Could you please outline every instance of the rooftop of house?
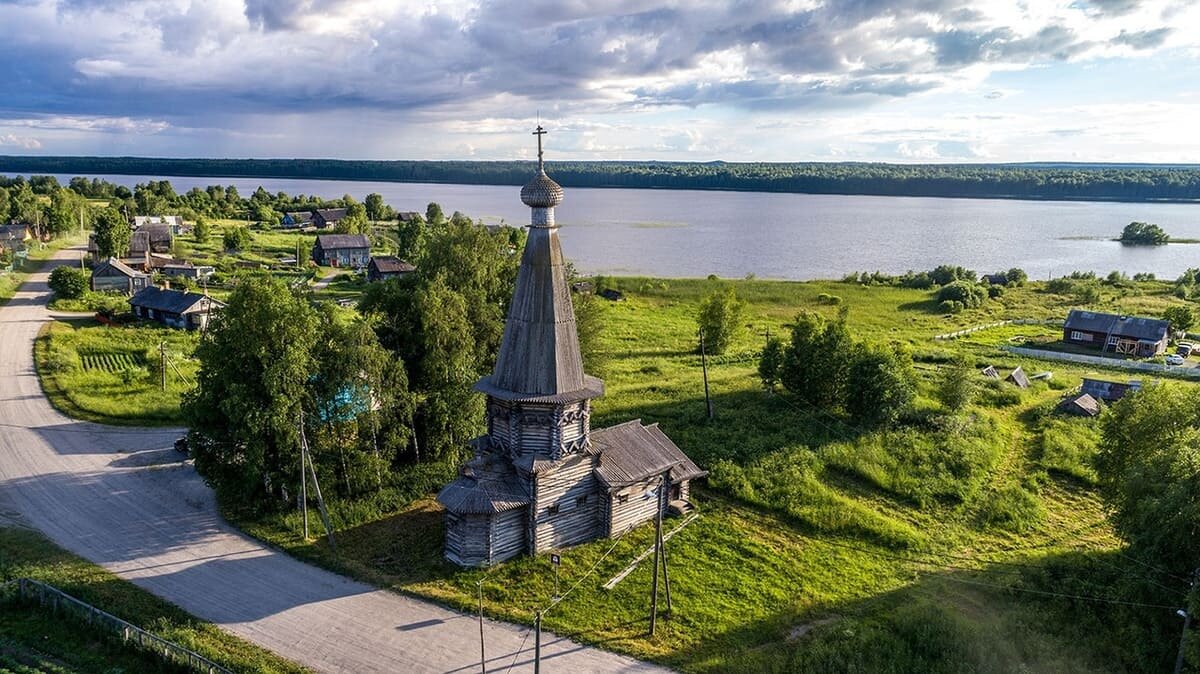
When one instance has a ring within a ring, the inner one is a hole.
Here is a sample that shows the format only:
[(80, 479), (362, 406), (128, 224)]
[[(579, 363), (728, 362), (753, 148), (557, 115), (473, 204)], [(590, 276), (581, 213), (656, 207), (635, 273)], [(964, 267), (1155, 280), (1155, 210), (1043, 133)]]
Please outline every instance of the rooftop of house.
[(643, 481), (670, 470), (671, 481), (694, 479), (706, 475), (656, 424), (642, 425), (640, 418), (614, 426), (592, 431), (591, 438), (594, 452), (599, 454), (599, 462), (595, 472), (597, 476), (607, 487), (614, 488)]
[(201, 294), (177, 290), (160, 288), (156, 286), (149, 286), (134, 294), (129, 300), (130, 306), (139, 306), (158, 311), (182, 315), (197, 309), (202, 300), (208, 300), (212, 308), (225, 307), (224, 303)]
[(1128, 316), (1074, 309), (1069, 314), (1064, 324), (1065, 329), (1110, 334), (1143, 340), (1158, 341), (1167, 336), (1169, 329), (1169, 321), (1151, 318)]
[(92, 271), (92, 275), (96, 276), (110, 270), (117, 271), (122, 275), (130, 278), (147, 277), (150, 275), (135, 270), (117, 258), (110, 258), (95, 266)]
[(348, 212), (348, 208), (334, 208), (330, 209), (317, 209), (313, 212), (327, 222), (336, 222), (346, 217)]
[(395, 256), (373, 256), (369, 262), (381, 273), (406, 273), (415, 271), (415, 266)]
[(317, 236), (317, 244), (324, 250), (342, 249), (351, 248), (370, 248), (370, 243), (367, 237), (362, 234), (324, 234)]

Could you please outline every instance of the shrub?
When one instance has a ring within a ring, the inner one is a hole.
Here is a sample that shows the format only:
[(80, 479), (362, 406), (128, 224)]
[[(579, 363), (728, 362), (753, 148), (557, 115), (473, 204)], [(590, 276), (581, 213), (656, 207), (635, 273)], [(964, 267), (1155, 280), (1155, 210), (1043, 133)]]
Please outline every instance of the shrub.
[(709, 353), (719, 355), (725, 352), (741, 331), (745, 303), (738, 299), (732, 286), (724, 291), (717, 291), (710, 295), (700, 304), (697, 321), (704, 340), (704, 345)]
[(824, 305), (840, 305), (843, 301), (841, 297), (824, 293), (820, 293), (817, 297), (817, 303)]
[(965, 305), (961, 302), (953, 300), (945, 300), (940, 302), (938, 306), (940, 311), (951, 314), (959, 313), (965, 309)]
[(1003, 295), (1005, 288), (1004, 286), (994, 285), (988, 285), (987, 288), (987, 294), (989, 298), (997, 298)]
[(1019, 286), (1023, 285), (1027, 282), (1028, 278), (1027, 274), (1023, 269), (1014, 267), (1005, 272), (1005, 277), (1008, 285), (1013, 286)]
[(89, 290), (90, 280), (89, 274), (83, 270), (68, 266), (59, 266), (52, 271), (49, 278), (49, 287), (58, 297), (66, 299), (75, 299), (80, 297)]
[(1135, 221), (1125, 226), (1119, 238), (1121, 243), (1133, 245), (1164, 245), (1168, 243), (1170, 237), (1157, 224)]
[(248, 247), (251, 242), (251, 234), (248, 228), (244, 226), (234, 226), (225, 228), (222, 239), (224, 248), (229, 251), (240, 251)]
[(964, 308), (975, 308), (983, 305), (989, 295), (981, 285), (969, 280), (957, 280), (941, 287), (935, 298), (941, 302), (951, 301), (961, 303)]

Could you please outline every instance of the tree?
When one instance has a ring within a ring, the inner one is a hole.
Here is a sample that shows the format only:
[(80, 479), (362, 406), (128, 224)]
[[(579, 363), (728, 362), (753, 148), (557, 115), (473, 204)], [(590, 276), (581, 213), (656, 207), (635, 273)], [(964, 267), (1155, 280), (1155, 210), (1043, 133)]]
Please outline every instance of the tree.
[(441, 224), (446, 220), (440, 204), (431, 201), (427, 206), (425, 217), (425, 219), (429, 224), (434, 225)]
[(423, 253), (427, 237), (427, 228), (423, 219), (419, 215), (406, 220), (402, 220), (397, 224), (398, 256), (407, 261), (419, 260)]
[(266, 204), (259, 204), (253, 207), (253, 217), (263, 229), (269, 229), (278, 227), (282, 220), (281, 214)]
[(845, 326), (845, 312), (841, 313), (837, 321), (830, 321), (810, 312), (802, 312), (796, 319), (792, 329), (791, 340), (784, 350), (783, 364), (780, 370), (780, 380), (785, 389), (807, 403), (826, 410), (835, 410), (843, 405), (846, 382), (854, 354), (854, 345)]
[(228, 299), (227, 305), (214, 319), (194, 352), (200, 363), (196, 388), (185, 394), (181, 408), (188, 423), (197, 469), (220, 493), (243, 502), (254, 502), (264, 495), (278, 492), (279, 486), (296, 487), (299, 464), (299, 422), (315, 365), (312, 354), (321, 323), (307, 296), (276, 278), (257, 276), (238, 282)]
[(846, 411), (856, 425), (868, 427), (884, 427), (892, 425), (911, 407), (916, 392), (915, 377), (910, 357), (901, 351), (870, 346), (859, 346), (850, 366), (845, 405)]
[(100, 257), (102, 258), (123, 256), (128, 250), (132, 237), (132, 230), (127, 219), (115, 208), (109, 207), (99, 212), (96, 216), (94, 227), (96, 248)]
[(334, 229), (335, 232), (345, 234), (357, 234), (368, 233), (370, 230), (370, 224), (365, 215), (357, 214), (348, 214), (339, 220)]
[(212, 232), (212, 226), (208, 220), (204, 218), (198, 218), (195, 223), (192, 233), (195, 241), (202, 244), (207, 242), (211, 236)]
[(1139, 221), (1134, 221), (1124, 227), (1118, 240), (1123, 244), (1132, 245), (1166, 245), (1171, 238), (1158, 225)]
[(771, 337), (767, 341), (760, 356), (758, 367), (759, 376), (765, 390), (772, 393), (779, 383), (784, 360), (784, 344), (778, 337)]
[(743, 326), (744, 302), (738, 300), (734, 288), (730, 287), (724, 290), (716, 290), (701, 302), (696, 319), (704, 342), (705, 349), (711, 354), (723, 354), (738, 336)]
[(93, 217), (92, 208), (86, 199), (71, 190), (63, 188), (58, 188), (51, 194), (51, 204), (48, 214), (48, 225), (50, 232), (56, 236), (62, 235), (91, 225)]
[(1187, 305), (1179, 305), (1170, 307), (1163, 312), (1163, 318), (1170, 322), (1171, 330), (1178, 332), (1185, 332), (1191, 328), (1195, 322), (1195, 316), (1191, 307)]
[(1010, 269), (1004, 274), (1008, 285), (1013, 286), (1024, 286), (1028, 279), (1026, 272), (1023, 269), (1014, 267)]
[(937, 300), (944, 303), (949, 302), (956, 308), (975, 308), (983, 305), (988, 297), (987, 290), (977, 283), (970, 280), (956, 280), (940, 288), (936, 296)]
[(86, 271), (70, 266), (58, 266), (51, 272), (48, 284), (51, 290), (60, 298), (73, 299), (80, 297), (89, 289), (90, 277)]
[(1109, 408), (1101, 419), (1102, 437), (1096, 461), (1102, 494), (1111, 509), (1114, 528), (1129, 544), (1136, 555), (1180, 576), (1190, 577), (1200, 560), (1200, 480), (1200, 389), (1170, 384), (1159, 384), (1126, 396)]
[(384, 203), (383, 197), (377, 193), (372, 193), (367, 195), (364, 202), (365, 212), (367, 219), (374, 221), (378, 221), (390, 219), (394, 216), (394, 211)]
[(936, 397), (949, 412), (956, 413), (962, 411), (970, 404), (975, 394), (977, 374), (973, 363), (968, 357), (960, 355), (941, 368), (939, 374), (939, 380), (936, 391)]
[(252, 240), (252, 235), (247, 227), (238, 225), (240, 226), (228, 226), (224, 228), (222, 239), (225, 250), (230, 251), (240, 251), (248, 248)]

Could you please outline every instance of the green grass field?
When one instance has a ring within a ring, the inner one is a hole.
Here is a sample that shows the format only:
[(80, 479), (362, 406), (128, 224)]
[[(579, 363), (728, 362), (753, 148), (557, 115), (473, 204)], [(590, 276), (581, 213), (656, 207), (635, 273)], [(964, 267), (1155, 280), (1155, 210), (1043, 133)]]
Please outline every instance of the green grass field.
[[(70, 416), (96, 422), (120, 425), (171, 425), (181, 423), (179, 404), (182, 393), (193, 387), (198, 364), (191, 357), (200, 336), (194, 332), (136, 325), (120, 326), (102, 326), (89, 319), (54, 321), (44, 327), (35, 345), (35, 358), (43, 388), (54, 407)], [(165, 342), (168, 359), (166, 370), (166, 391), (162, 390), (160, 344)]]
[[(37, 579), (168, 640), (191, 649), (236, 672), (302, 672), (300, 667), (194, 618), (175, 607), (100, 568), (62, 550), (38, 534), (22, 528), (0, 527), (0, 581), (23, 577)], [(182, 669), (162, 665), (160, 659), (120, 645), (119, 641), (83, 622), (54, 615), (39, 607), (7, 604), (0, 606), (0, 671), (25, 672), (178, 672)]]
[[(712, 281), (620, 278), (627, 301), (605, 304), (603, 375), (608, 393), (595, 405), (594, 428), (636, 418), (657, 423), (713, 476), (697, 497), (702, 515), (669, 543), (675, 615), (647, 638), (650, 569), (641, 567), (610, 592), (600, 586), (649, 544), (652, 531), (644, 526), (614, 545), (604, 540), (564, 552), (561, 582), (580, 587), (546, 616), (545, 625), (561, 634), (689, 671), (984, 671), (1156, 671), (1171, 664), (1176, 628), (1171, 611), (1110, 605), (1054, 595), (1106, 597), (1151, 573), (1129, 562), (1108, 524), (1089, 462), (1099, 436), (1095, 420), (1061, 419), (1050, 411), (1084, 375), (1125, 376), (1066, 364), (1016, 358), (998, 348), (1016, 339), (1053, 336), (1056, 327), (1005, 326), (953, 341), (934, 341), (932, 336), (1007, 318), (1062, 318), (1073, 302), (1031, 287), (1013, 289), (981, 308), (948, 317), (938, 311), (931, 292), (840, 283), (732, 282), (748, 305), (746, 330), (725, 355), (711, 360), (709, 376), (716, 419), (707, 420), (693, 314), (698, 301), (719, 284)], [(519, 559), (484, 571), (461, 571), (441, 561), (442, 513), (428, 496), (389, 512), (388, 502), (332, 505), (340, 552), (335, 555), (323, 541), (301, 542), (298, 513), (252, 519), (230, 512), (249, 532), (305, 558), (377, 584), (472, 611), (480, 581), (489, 614), (526, 623), (553, 594), (553, 575), (547, 557)], [(845, 419), (761, 390), (754, 360), (768, 330), (778, 336), (801, 308), (833, 316), (841, 303), (849, 307), (848, 323), (857, 340), (901, 343), (913, 352), (920, 380), (914, 419), (896, 431), (867, 432)], [(982, 366), (1053, 373), (1024, 392), (1005, 382), (984, 382), (968, 415), (944, 421), (932, 394), (939, 365), (960, 351)], [(1135, 292), (1107, 289), (1101, 307), (1156, 315), (1175, 302), (1167, 284), (1141, 284)], [(1161, 603), (1182, 601), (1182, 588), (1166, 588)]]

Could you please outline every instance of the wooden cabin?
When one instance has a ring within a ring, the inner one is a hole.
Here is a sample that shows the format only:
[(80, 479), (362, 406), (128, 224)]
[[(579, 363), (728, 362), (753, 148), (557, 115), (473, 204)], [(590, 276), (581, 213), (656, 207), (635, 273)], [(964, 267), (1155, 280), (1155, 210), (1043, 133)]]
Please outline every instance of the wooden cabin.
[(137, 271), (115, 258), (110, 258), (91, 269), (91, 289), (95, 291), (122, 292), (131, 295), (147, 287), (150, 283), (150, 275), (146, 273)]
[(1063, 342), (1097, 348), (1104, 352), (1139, 357), (1151, 357), (1165, 353), (1168, 344), (1170, 324), (1165, 320), (1078, 310), (1071, 310), (1064, 324)]
[(312, 258), (318, 265), (327, 266), (359, 268), (366, 266), (370, 258), (370, 242), (364, 234), (325, 234), (316, 236), (316, 242), (312, 251)]
[(437, 498), (446, 509), (445, 557), (459, 566), (486, 566), (523, 554), (536, 554), (619, 534), (666, 511), (671, 501), (686, 507), (691, 481), (706, 476), (655, 424), (647, 426), (636, 420), (596, 431), (590, 428), (591, 401), (605, 393), (603, 381), (584, 373), (573, 309), (553, 209), (562, 200), (563, 190), (542, 171), (521, 190), (522, 201), (532, 209), (531, 224), (495, 369), (475, 385), (486, 397), (487, 433), (471, 442), (472, 458), (463, 465), (458, 478), (442, 489)]
[(395, 256), (372, 256), (367, 267), (367, 282), (377, 282), (406, 275), (416, 270), (415, 266)]
[(225, 306), (222, 302), (201, 294), (148, 286), (135, 294), (128, 301), (135, 316), (141, 319), (155, 321), (168, 327), (191, 330), (203, 330), (207, 327), (212, 313)]

